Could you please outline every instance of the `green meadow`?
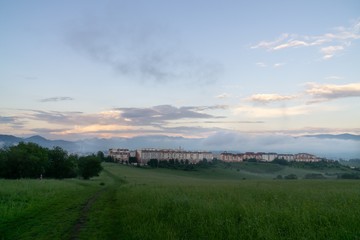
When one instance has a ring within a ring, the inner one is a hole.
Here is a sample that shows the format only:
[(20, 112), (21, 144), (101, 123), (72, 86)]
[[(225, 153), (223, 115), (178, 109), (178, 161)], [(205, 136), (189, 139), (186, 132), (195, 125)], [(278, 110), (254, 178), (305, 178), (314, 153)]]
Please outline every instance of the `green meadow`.
[[(317, 170), (284, 166), (272, 164), (247, 163), (230, 165), (224, 165), (191, 171), (143, 168), (107, 163), (103, 165), (104, 169), (100, 176), (87, 181), (78, 179), (60, 180), (0, 180), (0, 239), (187, 239), (360, 239), (360, 181), (334, 179), (334, 174), (345, 169), (325, 169)], [(307, 173), (320, 173), (328, 178), (321, 180), (312, 180), (302, 179)], [(300, 178), (296, 180), (274, 180), (277, 175), (295, 174)]]

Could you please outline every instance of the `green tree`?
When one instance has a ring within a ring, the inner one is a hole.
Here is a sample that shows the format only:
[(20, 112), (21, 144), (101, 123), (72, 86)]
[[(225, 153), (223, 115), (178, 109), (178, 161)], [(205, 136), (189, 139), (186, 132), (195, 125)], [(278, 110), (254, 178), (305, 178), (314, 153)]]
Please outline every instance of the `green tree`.
[(102, 151), (98, 151), (97, 153), (97, 157), (101, 160), (99, 161), (105, 161), (105, 157), (103, 152)]
[(41, 176), (44, 172), (47, 166), (48, 160), (48, 156), (47, 149), (43, 148), (38, 145), (34, 143), (28, 143), (20, 142), (17, 146), (13, 146), (8, 149), (7, 153), (6, 166), (5, 177), (14, 179), (19, 178), (37, 178)]
[(0, 149), (0, 178), (4, 178), (6, 174), (7, 166), (7, 151), (3, 149)]
[(54, 148), (48, 151), (48, 158), (49, 162), (48, 167), (46, 173), (46, 177), (52, 177), (60, 179), (65, 178), (71, 177), (75, 177), (76, 175), (75, 168), (76, 170), (76, 163), (73, 158), (69, 158), (68, 154), (66, 151), (59, 147), (54, 147)]
[(101, 163), (100, 159), (97, 156), (93, 155), (89, 155), (91, 156), (80, 157), (78, 161), (78, 169), (79, 175), (85, 179), (90, 179), (91, 177), (98, 176), (102, 169)]
[(152, 167), (154, 168), (158, 167), (159, 161), (156, 159), (150, 159), (147, 164)]

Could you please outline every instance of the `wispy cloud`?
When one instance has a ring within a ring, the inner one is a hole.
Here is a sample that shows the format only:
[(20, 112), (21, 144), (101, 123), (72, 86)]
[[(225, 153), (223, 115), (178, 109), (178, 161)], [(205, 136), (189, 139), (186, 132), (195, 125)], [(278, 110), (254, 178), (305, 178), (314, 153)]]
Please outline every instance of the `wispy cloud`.
[(314, 99), (308, 103), (313, 103), (333, 100), (334, 99), (342, 98), (355, 97), (360, 97), (360, 83), (353, 83), (341, 85), (329, 84), (325, 84), (309, 83), (307, 84), (308, 88), (305, 92), (311, 96)]
[(260, 67), (268, 67), (266, 66), (268, 65), (263, 62), (257, 62), (256, 65)]
[(66, 101), (70, 101), (74, 100), (73, 98), (69, 97), (53, 97), (49, 98), (45, 98), (40, 100), (40, 102), (53, 102)]
[[(17, 116), (0, 116), (0, 123), (3, 127), (5, 126), (16, 129), (19, 129), (23, 128), (25, 124), (25, 120)], [(2, 129), (0, 125), (0, 127), (0, 132)]]
[(285, 101), (290, 100), (295, 98), (297, 96), (292, 95), (288, 95), (270, 94), (255, 94), (251, 96), (250, 96), (249, 100), (254, 102), (267, 103), (274, 102)]
[(202, 111), (218, 109), (223, 109), (227, 106), (200, 106), (180, 107), (176, 107), (169, 105), (161, 105), (148, 108), (116, 108), (116, 110), (120, 111), (122, 117), (128, 120), (131, 124), (140, 125), (161, 125), (168, 121), (172, 120), (189, 119), (203, 119), (220, 118), (222, 117), (211, 115)]
[(327, 80), (338, 80), (345, 79), (343, 77), (339, 76), (331, 75), (333, 76), (328, 76), (324, 78)]
[(340, 45), (336, 46), (329, 46), (321, 48), (320, 50), (323, 54), (323, 59), (329, 59), (333, 57), (335, 53), (340, 51), (344, 50), (345, 47)]
[(185, 49), (173, 32), (167, 30), (166, 27), (150, 23), (137, 23), (119, 24), (115, 23), (112, 25), (105, 24), (101, 19), (94, 19), (91, 24), (84, 23), (78, 24), (74, 24), (73, 28), (69, 31), (66, 37), (66, 42), (77, 52), (95, 61), (111, 67), (115, 72), (141, 81), (166, 82), (177, 80), (191, 80), (201, 83), (210, 83), (216, 81), (223, 71), (223, 65), (216, 61), (206, 60), (192, 53)]
[(352, 41), (360, 39), (360, 21), (356, 21), (352, 26), (346, 28), (344, 27), (340, 27), (336, 28), (333, 32), (320, 35), (301, 35), (284, 33), (280, 37), (273, 41), (262, 41), (255, 45), (250, 48), (254, 49), (261, 48), (271, 51), (275, 51), (290, 48), (307, 47), (320, 46), (320, 51), (323, 55), (323, 59), (327, 60), (332, 58), (335, 53), (342, 51), (347, 47), (350, 46)]
[(1, 116), (0, 117), (0, 123), (2, 124), (6, 124), (15, 123), (17, 119), (15, 117)]
[(242, 105), (235, 108), (234, 107), (234, 112), (236, 115), (240, 115), (255, 118), (271, 118), (286, 117), (300, 115), (304, 115), (309, 113), (313, 111), (313, 109), (308, 106), (303, 106), (305, 105), (287, 107), (283, 106), (284, 107), (266, 107), (268, 106), (260, 107), (244, 105)]
[(275, 68), (281, 67), (285, 65), (285, 63), (276, 63), (272, 66)]
[(214, 97), (220, 99), (225, 99), (230, 97), (232, 95), (228, 93), (223, 93), (221, 94), (220, 94)]
[(279, 63), (269, 64), (262, 62), (258, 62), (255, 64), (259, 67), (263, 68), (270, 67), (277, 68), (281, 67), (285, 65), (285, 63), (281, 62)]

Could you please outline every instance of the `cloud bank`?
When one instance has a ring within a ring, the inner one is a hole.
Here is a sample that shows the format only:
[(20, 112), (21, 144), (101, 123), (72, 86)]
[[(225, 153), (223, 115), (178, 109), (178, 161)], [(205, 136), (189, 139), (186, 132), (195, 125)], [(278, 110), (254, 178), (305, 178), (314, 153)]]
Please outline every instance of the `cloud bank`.
[(313, 99), (310, 103), (320, 102), (325, 101), (329, 101), (335, 99), (353, 97), (360, 97), (360, 83), (354, 83), (341, 85), (329, 84), (324, 84), (308, 83), (308, 88), (305, 92), (310, 95)]
[[(315, 154), (321, 157), (360, 157), (360, 142), (358, 141), (333, 139), (323, 139), (304, 137), (293, 137), (289, 135), (279, 134), (253, 134), (245, 133), (223, 132), (217, 132), (217, 133), (203, 140), (202, 145), (208, 149), (217, 149), (222, 150), (246, 152), (246, 151), (265, 152), (290, 153), (308, 152), (309, 153)], [(329, 146), (333, 146), (330, 149)]]

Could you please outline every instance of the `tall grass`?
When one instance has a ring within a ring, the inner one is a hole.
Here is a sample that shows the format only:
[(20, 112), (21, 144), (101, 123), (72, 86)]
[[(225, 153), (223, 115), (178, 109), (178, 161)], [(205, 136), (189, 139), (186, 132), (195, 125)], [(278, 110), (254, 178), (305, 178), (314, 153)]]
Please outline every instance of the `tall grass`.
[(94, 182), (87, 182), (79, 180), (38, 180), (22, 179), (20, 180), (0, 180), (0, 239), (62, 239), (70, 234), (72, 227), (77, 219), (82, 205), (86, 200), (95, 190), (95, 186)]
[[(215, 180), (203, 178), (193, 178), (189, 175), (172, 171), (144, 170), (119, 166), (108, 168), (113, 174), (125, 176), (129, 183), (117, 188), (94, 209), (92, 221), (88, 225), (90, 229), (94, 230), (96, 226), (107, 225), (107, 234), (100, 230), (96, 236), (102, 236), (93, 238), (92, 231), (84, 231), (82, 239), (100, 239), (107, 236), (113, 239), (356, 239), (360, 237), (360, 183), (355, 181), (337, 181), (333, 180), (319, 181), (300, 180), (294, 181), (254, 180)], [(108, 212), (110, 216), (104, 215), (104, 212)], [(100, 213), (97, 209), (103, 209)]]
[[(78, 235), (79, 239), (360, 239), (360, 182), (347, 180), (273, 180), (264, 169), (260, 170), (252, 169), (253, 173), (265, 172), (266, 179), (249, 179), (243, 180), (244, 176), (257, 176), (240, 169), (207, 169), (195, 172), (191, 172), (161, 169), (147, 169), (123, 166), (114, 164), (104, 164), (105, 169), (99, 178), (90, 181), (76, 180), (0, 180), (0, 239), (70, 239), (72, 230), (85, 204), (99, 189), (104, 189), (86, 215), (86, 220)], [(289, 169), (269, 169), (275, 174)]]

